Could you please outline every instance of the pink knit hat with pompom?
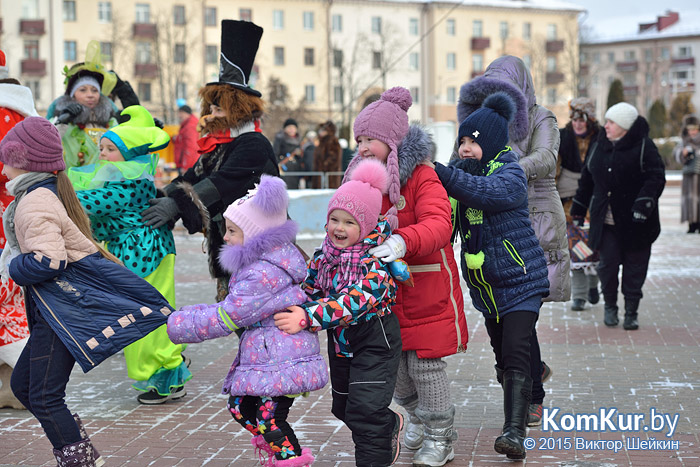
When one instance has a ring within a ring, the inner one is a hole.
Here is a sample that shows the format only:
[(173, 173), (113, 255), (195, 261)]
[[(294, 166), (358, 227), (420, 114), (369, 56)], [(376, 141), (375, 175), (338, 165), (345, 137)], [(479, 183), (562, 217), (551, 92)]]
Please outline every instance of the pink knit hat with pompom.
[(386, 213), (392, 229), (397, 229), (398, 223), (396, 205), (400, 196), (400, 180), (397, 148), (408, 133), (409, 125), (407, 112), (412, 104), (412, 98), (409, 90), (402, 87), (393, 87), (382, 94), (380, 99), (370, 104), (362, 110), (355, 120), (353, 130), (356, 139), (361, 136), (365, 136), (380, 140), (389, 146), (390, 150), (386, 163), (389, 176), (389, 199), (394, 206)]
[(362, 160), (352, 171), (349, 181), (340, 186), (331, 199), (328, 206), (327, 221), (331, 212), (337, 209), (345, 211), (351, 215), (360, 224), (360, 239), (364, 239), (377, 225), (381, 213), (382, 199), (387, 190), (389, 180), (387, 170), (382, 162), (372, 159)]

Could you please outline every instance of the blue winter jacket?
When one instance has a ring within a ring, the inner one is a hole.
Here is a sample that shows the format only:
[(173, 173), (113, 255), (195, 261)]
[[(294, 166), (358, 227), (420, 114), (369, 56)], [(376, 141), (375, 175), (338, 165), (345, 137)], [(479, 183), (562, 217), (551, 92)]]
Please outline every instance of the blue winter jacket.
[[(512, 151), (502, 151), (485, 169), (489, 171), (481, 176), (475, 176), (459, 168), (459, 160), (446, 167), (436, 162), (436, 172), (453, 202), (453, 229), (460, 234), (462, 242), (462, 253), (461, 264), (463, 276), (469, 287), (473, 305), (488, 318), (496, 319), (512, 311), (539, 311), (540, 300), (549, 294), (548, 271), (543, 251), (531, 225), (528, 209), (527, 179), (521, 166), (517, 163), (518, 155)], [(483, 211), (482, 238), (482, 249), (485, 261), (480, 269), (469, 269), (465, 261), (467, 225), (465, 214), (467, 207)]]

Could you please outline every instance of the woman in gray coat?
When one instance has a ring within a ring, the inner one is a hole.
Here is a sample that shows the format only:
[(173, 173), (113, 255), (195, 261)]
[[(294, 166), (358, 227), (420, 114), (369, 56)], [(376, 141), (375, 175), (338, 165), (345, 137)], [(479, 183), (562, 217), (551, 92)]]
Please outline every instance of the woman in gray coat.
[[(568, 301), (570, 297), (570, 259), (566, 234), (566, 222), (564, 212), (555, 182), (557, 154), (560, 142), (558, 124), (553, 113), (537, 103), (532, 78), (523, 61), (516, 56), (502, 56), (491, 63), (483, 74), (462, 86), (457, 108), (458, 118), (460, 122), (480, 107), (486, 97), (498, 91), (507, 93), (516, 102), (516, 114), (509, 126), (509, 146), (521, 156), (519, 162), (528, 177), (528, 204), (532, 225), (547, 260), (550, 294), (543, 301)], [(532, 398), (528, 422), (530, 426), (540, 424), (544, 395), (541, 381), (551, 373), (548, 367), (540, 362), (540, 350), (535, 331), (531, 341), (531, 375), (533, 379)]]

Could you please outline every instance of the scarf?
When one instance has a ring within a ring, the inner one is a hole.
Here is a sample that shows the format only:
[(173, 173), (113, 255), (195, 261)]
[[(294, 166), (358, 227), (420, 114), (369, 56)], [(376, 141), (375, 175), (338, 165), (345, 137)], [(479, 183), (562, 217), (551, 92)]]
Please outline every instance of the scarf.
[(362, 276), (362, 257), (373, 245), (367, 244), (361, 241), (351, 246), (344, 248), (339, 248), (334, 245), (327, 234), (323, 242), (322, 249), (323, 255), (318, 266), (318, 273), (316, 279), (317, 286), (326, 293), (334, 289), (333, 280), (336, 275), (339, 279), (335, 290), (340, 290), (350, 284), (358, 281)]
[(254, 121), (246, 123), (235, 129), (232, 128), (218, 132), (206, 134), (197, 141), (198, 148), (197, 151), (199, 155), (205, 154), (213, 151), (217, 145), (228, 143), (232, 142), (235, 138), (241, 134), (254, 131), (257, 132), (262, 132), (259, 120), (254, 120)]
[(56, 177), (54, 173), (40, 172), (29, 172), (18, 176), (5, 184), (6, 188), (11, 195), (15, 198), (7, 207), (2, 216), (3, 226), (7, 242), (5, 248), (0, 256), (0, 272), (3, 279), (9, 278), (9, 262), (21, 253), (15, 231), (15, 224), (14, 222), (16, 207), (21, 200), (26, 194), (28, 189), (34, 185), (45, 180)]

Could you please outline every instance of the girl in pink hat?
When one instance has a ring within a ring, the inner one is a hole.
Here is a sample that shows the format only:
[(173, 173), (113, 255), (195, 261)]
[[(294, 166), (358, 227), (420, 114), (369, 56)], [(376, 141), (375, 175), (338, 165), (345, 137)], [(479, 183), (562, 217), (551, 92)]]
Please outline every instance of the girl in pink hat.
[(348, 169), (348, 174), (360, 160), (375, 159), (386, 165), (390, 176), (388, 193), (382, 198), (382, 210), (392, 223), (392, 234), (385, 243), (370, 252), (387, 264), (402, 257), (409, 265), (414, 281), (413, 288), (401, 282), (398, 286), (396, 303), (391, 309), (399, 318), (403, 348), (394, 399), (409, 414), (403, 446), (416, 451), (412, 461), (418, 465), (442, 466), (454, 457), (453, 442), (457, 437), (453, 427), (455, 409), (451, 399), (444, 357), (466, 350), (468, 334), (458, 270), (450, 241), (452, 230), (450, 201), (434, 170), (428, 165), (432, 157), (432, 143), (429, 135), (417, 125), (409, 125), (407, 112), (412, 103), (410, 93), (406, 88), (396, 87), (385, 91), (379, 100), (367, 106), (354, 121), (354, 134), (359, 148)]
[(379, 161), (366, 161), (354, 170), (349, 181), (338, 189), (329, 203), (327, 218), (327, 233), (321, 249), (316, 251), (309, 265), (307, 276), (303, 284), (310, 301), (300, 306), (290, 308), (291, 313), (278, 313), (275, 317), (276, 325), (285, 332), (292, 334), (308, 327), (313, 331), (328, 330), (328, 348), (332, 387), (332, 413), (350, 428), (355, 446), (356, 466), (388, 466), (395, 462), (399, 454), (398, 436), (403, 425), (403, 417), (389, 408), (394, 389), (401, 350), (401, 339), (398, 320), (391, 307), (395, 299), (396, 285), (387, 265), (373, 256), (369, 251), (383, 244), (390, 233), (390, 226), (384, 218), (380, 218), (382, 198), (387, 186), (387, 171)]

